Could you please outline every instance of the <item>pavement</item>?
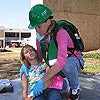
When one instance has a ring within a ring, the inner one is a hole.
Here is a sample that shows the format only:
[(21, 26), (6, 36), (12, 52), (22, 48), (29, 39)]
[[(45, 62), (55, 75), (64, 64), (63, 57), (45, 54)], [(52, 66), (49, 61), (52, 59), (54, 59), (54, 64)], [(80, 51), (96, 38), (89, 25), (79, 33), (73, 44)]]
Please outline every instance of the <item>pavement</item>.
[[(80, 100), (100, 100), (100, 73), (96, 75), (95, 76), (83, 74), (79, 74), (79, 79), (81, 87), (82, 91), (81, 89)], [(22, 94), (21, 89), (21, 80), (19, 79), (14, 79), (16, 80), (11, 80), (14, 87), (14, 91), (9, 93), (1, 93), (0, 96), (0, 100), (22, 100), (21, 92)], [(63, 96), (62, 100), (67, 100), (67, 94), (66, 96), (67, 93), (66, 92), (61, 95)]]

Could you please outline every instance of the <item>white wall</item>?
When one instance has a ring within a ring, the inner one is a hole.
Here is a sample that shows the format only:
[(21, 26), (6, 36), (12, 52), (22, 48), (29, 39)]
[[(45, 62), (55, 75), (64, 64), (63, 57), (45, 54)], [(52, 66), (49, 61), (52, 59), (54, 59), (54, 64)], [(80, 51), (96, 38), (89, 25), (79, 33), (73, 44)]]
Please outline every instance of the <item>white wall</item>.
[[(33, 29), (31, 30), (31, 34), (30, 43), (29, 44), (36, 48), (36, 33), (35, 29)], [(31, 0), (31, 7), (37, 4), (43, 4), (43, 0)]]
[(43, 4), (43, 0), (31, 0), (31, 7), (37, 4)]

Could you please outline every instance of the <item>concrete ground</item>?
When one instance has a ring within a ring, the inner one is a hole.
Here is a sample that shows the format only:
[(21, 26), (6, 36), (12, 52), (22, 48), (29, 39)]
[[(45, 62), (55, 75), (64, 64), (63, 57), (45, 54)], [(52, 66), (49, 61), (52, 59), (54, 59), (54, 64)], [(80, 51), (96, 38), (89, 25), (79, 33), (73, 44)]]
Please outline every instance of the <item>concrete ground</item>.
[[(81, 86), (82, 91), (81, 92), (80, 96), (80, 100), (100, 100), (100, 74), (99, 74), (95, 76), (87, 75), (83, 74), (79, 74), (79, 79)], [(14, 87), (14, 91), (10, 93), (4, 93), (0, 94), (0, 100), (22, 100), (21, 93), (21, 83), (20, 79), (14, 79), (16, 80), (11, 80)], [(67, 100), (67, 96), (66, 93), (63, 93), (62, 96), (63, 96), (62, 100)]]

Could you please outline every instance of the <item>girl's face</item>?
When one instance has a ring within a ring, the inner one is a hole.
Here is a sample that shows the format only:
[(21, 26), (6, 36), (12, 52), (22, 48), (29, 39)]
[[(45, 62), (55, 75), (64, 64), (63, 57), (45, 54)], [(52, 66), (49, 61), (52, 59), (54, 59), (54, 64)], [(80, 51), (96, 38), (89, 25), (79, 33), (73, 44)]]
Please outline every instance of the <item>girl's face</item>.
[(45, 35), (47, 32), (48, 28), (51, 23), (51, 20), (49, 19), (46, 21), (36, 28), (35, 27), (36, 31), (37, 32), (41, 35)]
[(24, 51), (23, 52), (26, 60), (29, 60), (36, 59), (36, 55), (37, 57), (35, 50), (34, 52), (33, 48), (29, 47), (30, 48), (24, 48)]

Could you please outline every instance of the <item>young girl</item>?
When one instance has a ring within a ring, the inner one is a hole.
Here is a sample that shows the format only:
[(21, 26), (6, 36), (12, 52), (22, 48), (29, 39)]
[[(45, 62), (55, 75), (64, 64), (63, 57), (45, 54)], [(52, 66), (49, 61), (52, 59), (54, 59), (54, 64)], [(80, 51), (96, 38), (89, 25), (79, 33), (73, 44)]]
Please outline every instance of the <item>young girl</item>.
[[(54, 100), (61, 100), (60, 94), (60, 90), (62, 89), (63, 82), (63, 78), (59, 76), (55, 76), (50, 80), (47, 81), (45, 85), (45, 87), (43, 93), (42, 93), (38, 96), (34, 97), (33, 91), (32, 91), (35, 84), (36, 83), (42, 78), (49, 69), (49, 66), (45, 65), (47, 64), (45, 63), (40, 62), (37, 56), (37, 52), (33, 47), (29, 45), (26, 45), (22, 48), (21, 53), (21, 57), (20, 57), (22, 62), (23, 62), (22, 66), (20, 70), (20, 76), (22, 80), (22, 96), (23, 100), (33, 100), (33, 96), (34, 98), (34, 100), (47, 100), (49, 99), (46, 99), (47, 98), (51, 99), (49, 98), (51, 97), (57, 98)], [(44, 91), (45, 92), (48, 94), (48, 98), (47, 96), (45, 99)], [(28, 95), (28, 89), (32, 90), (31, 91), (30, 95)], [(26, 67), (26, 69), (24, 69), (24, 73), (23, 71), (22, 73), (23, 67), (24, 66), (25, 66), (24, 68)], [(57, 99), (58, 98), (60, 99)]]

